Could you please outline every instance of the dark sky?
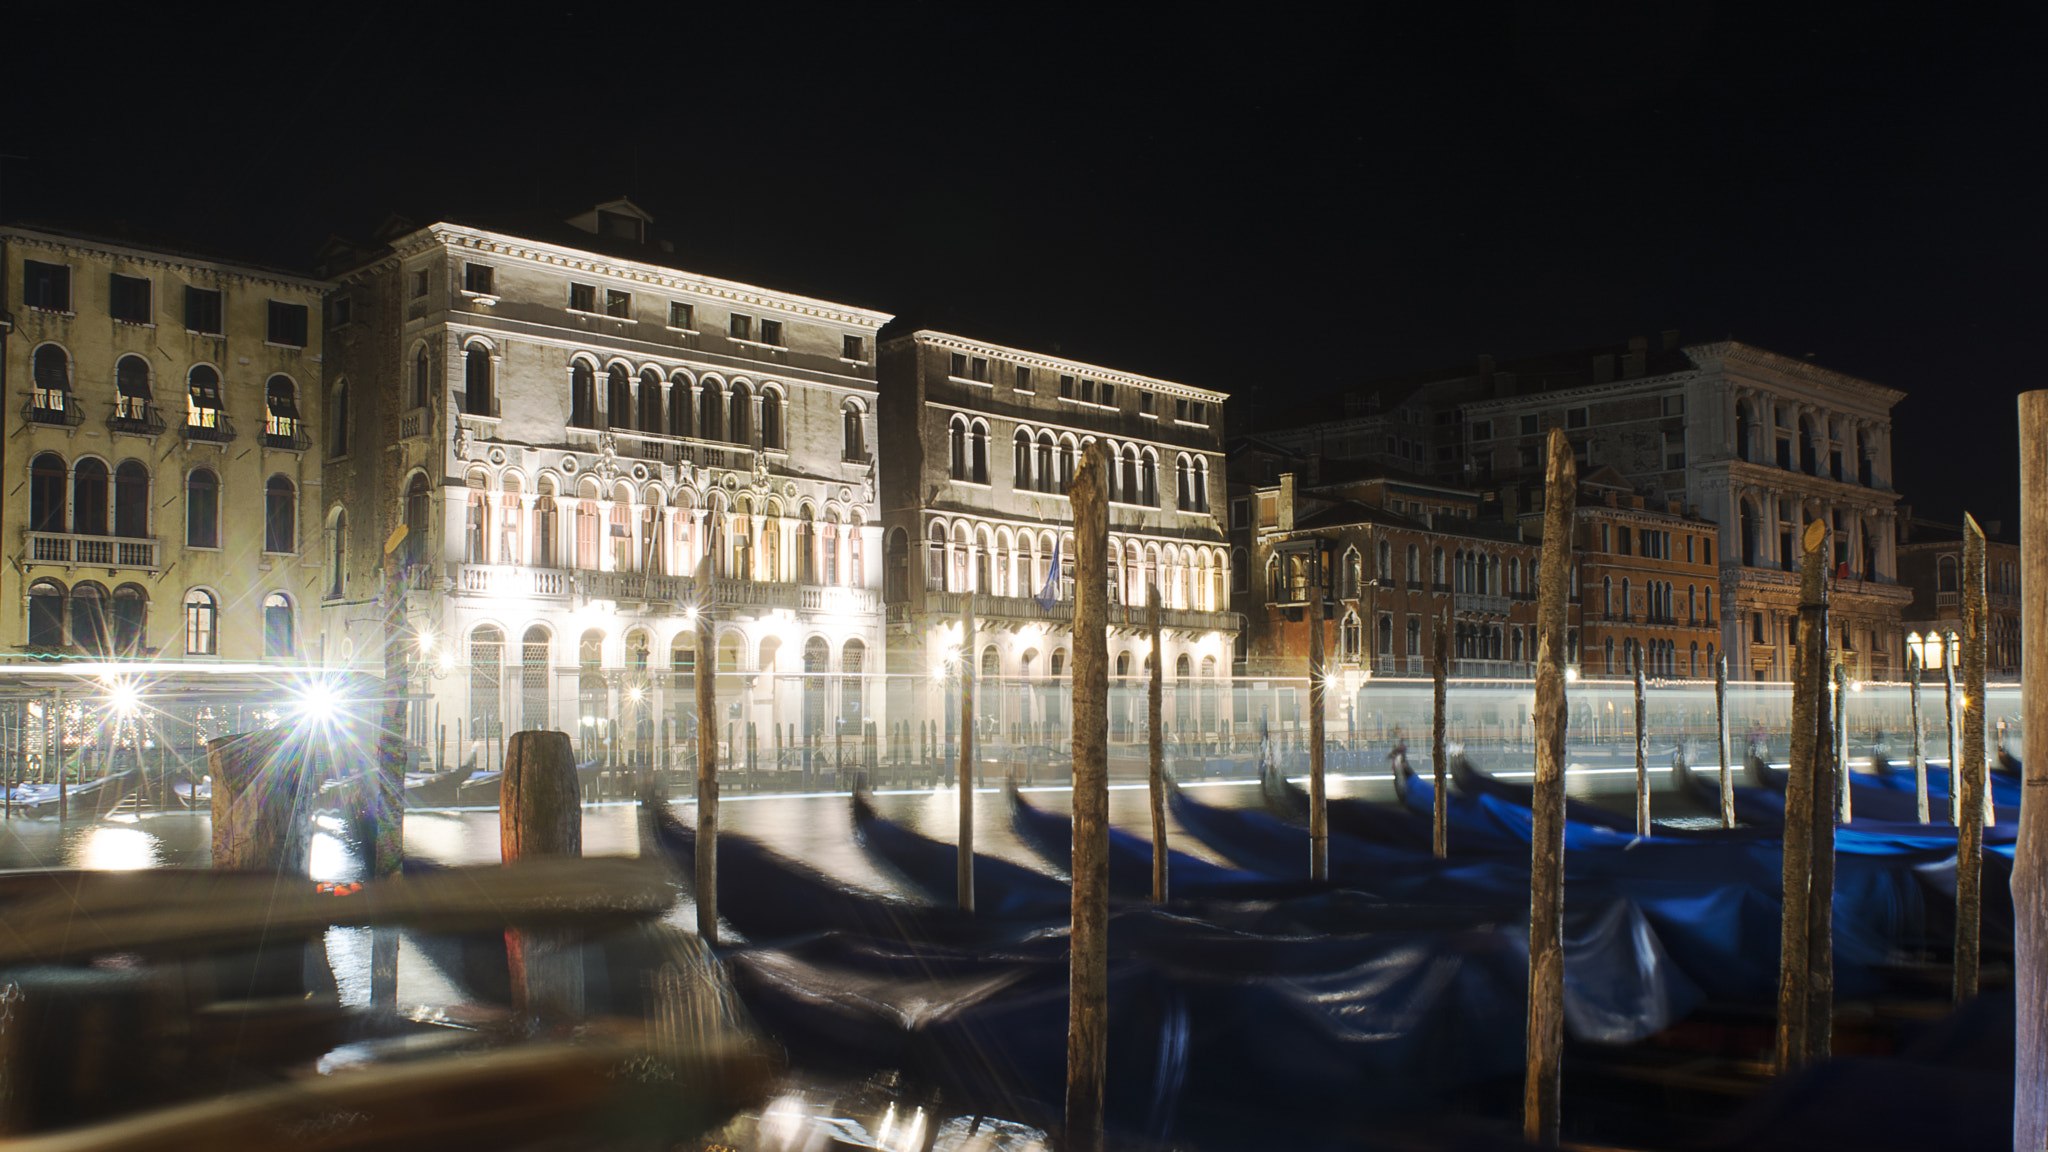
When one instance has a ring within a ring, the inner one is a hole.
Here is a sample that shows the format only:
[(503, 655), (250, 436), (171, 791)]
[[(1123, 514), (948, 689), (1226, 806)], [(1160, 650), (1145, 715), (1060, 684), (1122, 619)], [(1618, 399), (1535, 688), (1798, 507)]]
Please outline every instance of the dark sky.
[(1255, 396), (1265, 411), (1374, 374), (1605, 342), (1676, 327), (1688, 341), (1732, 336), (1911, 392), (1895, 412), (1899, 489), (1923, 511), (2015, 517), (2012, 394), (2048, 383), (2036, 345), (2043, 315), (2042, 5), (1761, 7), (1679, 4), (1367, 5), (1430, 12), (1331, 20), (1338, 7), (1190, 6), (1143, 16), (1019, 6), (1007, 17), (966, 5), (838, 6), (828, 14), (788, 6), (534, 7), (370, 3), (324, 6), (333, 22), (299, 29), (181, 5), (112, 17), (90, 5), (40, 5), (11, 19), (11, 35), (47, 51), (10, 54), (11, 117), (1, 141), (0, 216), (109, 220), (299, 265), (330, 232), (362, 236), (385, 214), (573, 208), (626, 192), (651, 211), (690, 267), (944, 322), (971, 335), (1027, 339), (1117, 367)]

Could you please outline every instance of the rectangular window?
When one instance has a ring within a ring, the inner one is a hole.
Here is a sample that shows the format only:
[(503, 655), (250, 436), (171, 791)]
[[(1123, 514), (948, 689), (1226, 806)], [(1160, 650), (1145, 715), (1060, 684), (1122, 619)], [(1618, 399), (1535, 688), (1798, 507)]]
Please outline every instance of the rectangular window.
[(430, 288), (430, 269), (419, 269), (414, 272), (413, 276), (412, 297), (419, 298), (426, 296)]
[(70, 291), (70, 270), (67, 265), (53, 264), (25, 259), (23, 302), (26, 307), (50, 311), (71, 312)]
[(1539, 418), (1534, 415), (1524, 415), (1519, 418), (1519, 431), (1521, 435), (1535, 435), (1540, 431)]
[(1249, 501), (1241, 498), (1231, 501), (1231, 525), (1234, 530), (1248, 527), (1249, 521)]
[(1063, 374), (1059, 378), (1059, 397), (1065, 399), (1073, 399), (1075, 395), (1075, 377)]
[(1587, 427), (1589, 419), (1589, 410), (1585, 406), (1566, 411), (1566, 428), (1582, 428)]
[(969, 378), (977, 382), (984, 383), (990, 383), (989, 362), (985, 357), (972, 357), (969, 366), (970, 371)]
[(273, 300), (268, 302), (267, 343), (304, 348), (307, 343), (308, 310), (306, 306)]
[(595, 286), (572, 283), (569, 287), (569, 310), (593, 314), (597, 311)]
[(1767, 643), (1765, 617), (1762, 612), (1752, 612), (1752, 642), (1758, 644)]
[(1179, 421), (1184, 421), (1188, 419), (1189, 413), (1189, 408), (1188, 401), (1184, 399), (1176, 399), (1175, 404), (1175, 418)]
[(1701, 564), (1709, 566), (1713, 565), (1713, 539), (1709, 537), (1701, 537), (1702, 553)]
[(1667, 431), (1664, 435), (1666, 466), (1667, 470), (1680, 470), (1686, 467), (1684, 432), (1680, 431)]
[(605, 315), (616, 318), (631, 318), (631, 293), (615, 290), (607, 290), (605, 298)]
[(1080, 382), (1080, 388), (1079, 399), (1084, 403), (1094, 403), (1095, 382), (1091, 379), (1083, 378)]
[(1148, 392), (1139, 392), (1139, 411), (1142, 416), (1156, 416), (1155, 409), (1155, 394)]
[(1411, 616), (1407, 621), (1407, 656), (1421, 656), (1421, 622), (1419, 618)]
[(953, 379), (967, 379), (967, 356), (962, 353), (954, 353), (950, 355), (949, 374)]
[(1115, 406), (1115, 386), (1109, 382), (1102, 382), (1099, 402), (1105, 406)]
[(729, 334), (732, 339), (752, 341), (753, 337), (753, 318), (747, 315), (737, 314), (732, 314), (729, 319)]
[(760, 326), (760, 339), (763, 344), (779, 347), (784, 346), (782, 321), (764, 319)]
[(345, 295), (337, 295), (328, 299), (326, 306), (327, 324), (328, 328), (336, 328), (348, 325), (352, 320), (352, 299)]
[(1695, 563), (1695, 537), (1688, 535), (1686, 538), (1686, 563)]
[(1490, 439), (1492, 434), (1490, 421), (1474, 421), (1471, 426), (1471, 439), (1476, 441)]
[(469, 292), (486, 295), (494, 295), (494, 270), (492, 266), (467, 262), (465, 266), (464, 284), (465, 290)]
[(187, 286), (184, 291), (185, 303), (185, 327), (192, 332), (217, 335), (222, 333), (223, 304), (221, 291)]
[(864, 337), (856, 335), (844, 335), (842, 339), (842, 358), (847, 360), (862, 361), (866, 359)]
[(1031, 392), (1033, 388), (1030, 368), (1021, 365), (1016, 367), (1015, 372), (1014, 389), (1019, 392)]
[(148, 324), (152, 322), (152, 282), (145, 278), (111, 274), (110, 279), (109, 313), (114, 320), (136, 324)]
[(693, 306), (687, 303), (672, 301), (669, 305), (668, 327), (683, 330), (694, 330)]
[(1522, 446), (1519, 451), (1519, 463), (1521, 467), (1536, 467), (1539, 460), (1539, 449), (1534, 446)]
[(1662, 397), (1662, 416), (1683, 416), (1685, 412), (1685, 397), (1681, 395)]

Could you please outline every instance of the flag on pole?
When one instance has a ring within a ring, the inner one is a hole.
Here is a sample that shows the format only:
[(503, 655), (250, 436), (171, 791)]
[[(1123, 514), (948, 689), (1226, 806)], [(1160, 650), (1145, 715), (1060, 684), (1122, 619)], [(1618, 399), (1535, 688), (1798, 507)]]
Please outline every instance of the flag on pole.
[(1042, 609), (1049, 612), (1059, 597), (1061, 566), (1061, 541), (1056, 539), (1054, 552), (1051, 558), (1044, 584), (1037, 597), (1038, 602)]

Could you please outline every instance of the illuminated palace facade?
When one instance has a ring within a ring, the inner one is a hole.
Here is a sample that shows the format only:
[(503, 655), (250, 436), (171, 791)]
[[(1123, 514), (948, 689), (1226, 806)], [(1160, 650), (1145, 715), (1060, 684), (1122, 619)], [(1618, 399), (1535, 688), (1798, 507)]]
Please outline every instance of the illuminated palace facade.
[[(881, 404), (886, 416), (880, 446), (891, 715), (899, 720), (898, 739), (919, 739), (906, 725), (919, 721), (946, 742), (957, 737), (957, 662), (972, 658), (977, 679), (977, 728), (983, 741), (1021, 743), (1057, 736), (1070, 722), (1074, 565), (1073, 512), (1065, 490), (1087, 444), (1101, 440), (1112, 459), (1109, 494), (1111, 741), (1143, 741), (1142, 687), (1149, 662), (1144, 589), (1155, 582), (1162, 591), (1162, 649), (1167, 701), (1162, 717), (1171, 735), (1186, 742), (1217, 738), (1231, 722), (1227, 688), (1238, 618), (1229, 611), (1227, 544), (1218, 519), (1224, 496), (1222, 393), (929, 330), (890, 335), (880, 351)], [(958, 629), (962, 603), (971, 593), (975, 618), (974, 652), (962, 654)]]
[(157, 247), (48, 229), (0, 229), (0, 379), (7, 381), (4, 517), (8, 563), (0, 567), (0, 591), (14, 610), (0, 614), (0, 648), (11, 661), (114, 657), (194, 664), (319, 662), (323, 655), (316, 623), (324, 550), (314, 519), (321, 504), (321, 280)]
[(338, 263), (325, 390), (334, 419), (322, 521), (333, 555), (323, 582), (328, 648), (368, 671), (380, 671), (385, 625), (375, 598), (386, 540), (404, 524), (411, 585), (407, 638), (429, 706), (414, 709), (415, 742), (436, 748), (460, 734), (488, 765), (503, 755), (496, 738), (524, 728), (571, 731), (585, 756), (631, 762), (655, 758), (695, 738), (692, 678), (702, 663), (691, 606), (712, 614), (721, 726), (742, 742), (750, 725), (762, 749), (880, 723), (880, 692), (867, 689), (882, 645), (881, 544), (871, 445), (876, 434), (875, 336), (887, 315), (683, 271), (648, 236), (649, 216), (619, 200), (565, 221), (489, 229), (450, 222), (388, 225), (375, 249), (329, 251)]

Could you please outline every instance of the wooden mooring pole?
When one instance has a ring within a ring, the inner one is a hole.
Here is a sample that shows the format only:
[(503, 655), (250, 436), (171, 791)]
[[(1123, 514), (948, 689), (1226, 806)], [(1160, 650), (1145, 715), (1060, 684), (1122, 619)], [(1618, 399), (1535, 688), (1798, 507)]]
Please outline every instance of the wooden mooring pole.
[(1169, 897), (1168, 859), (1169, 855), (1163, 757), (1163, 727), (1160, 713), (1163, 699), (1163, 664), (1160, 593), (1156, 584), (1147, 584), (1147, 625), (1150, 637), (1151, 655), (1148, 684), (1148, 732), (1149, 794), (1153, 844), (1152, 888), (1154, 901), (1164, 903)]
[(207, 744), (207, 766), (213, 781), (211, 805), (212, 865), (216, 870), (260, 871), (289, 876), (306, 876), (310, 843), (313, 782), (306, 778), (304, 756), (292, 755), (286, 746), (288, 729), (278, 728), (217, 738)]
[(1831, 926), (1817, 915), (1816, 904), (1831, 904), (1832, 870), (1829, 866), (1825, 894), (1817, 866), (1816, 825), (1823, 822), (1832, 830), (1832, 808), (1823, 798), (1829, 779), (1819, 766), (1828, 756), (1824, 714), (1826, 710), (1827, 621), (1823, 572), (1827, 527), (1822, 521), (1812, 521), (1804, 532), (1797, 642), (1794, 655), (1793, 710), (1782, 868), (1781, 970), (1775, 1067), (1783, 1074), (1805, 1065), (1814, 1047), (1813, 1034), (1826, 1026), (1812, 1018), (1816, 951), (1814, 939), (1816, 924), (1831, 946)]
[(1108, 795), (1107, 784), (1107, 566), (1108, 522), (1105, 447), (1100, 440), (1090, 444), (1068, 490), (1074, 525), (1076, 572), (1073, 685), (1070, 1003), (1063, 1152), (1102, 1152), (1107, 1064)]
[(698, 737), (696, 784), (697, 811), (694, 871), (698, 935), (706, 944), (716, 946), (718, 939), (717, 835), (719, 802), (715, 640), (708, 595), (712, 587), (709, 555), (701, 561), (696, 583), (707, 599), (697, 610), (695, 685)]
[(1943, 663), (1944, 685), (1945, 731), (1948, 770), (1948, 820), (1953, 825), (1959, 825), (1961, 783), (1957, 770), (1959, 759), (1958, 728), (1955, 685), (1955, 665), (1959, 657), (1952, 633), (1942, 638), (1944, 656)]
[[(1529, 977), (1525, 1051), (1524, 1140), (1554, 1146), (1558, 1140), (1563, 1026), (1563, 865), (1565, 813), (1564, 763), (1567, 716), (1564, 674), (1567, 580), (1571, 564), (1571, 536), (1576, 492), (1576, 472), (1569, 442), (1561, 428), (1549, 431), (1543, 537), (1537, 609), (1537, 660), (1534, 715), (1535, 754), (1529, 935)], [(1443, 794), (1439, 767), (1439, 805)]]
[[(552, 856), (582, 856), (582, 811), (574, 748), (567, 734), (555, 731), (521, 731), (511, 736), (503, 763), (500, 791), (501, 855), (504, 864)], [(514, 1016), (524, 1024), (557, 1027), (574, 1024), (583, 1011), (583, 962), (574, 935), (559, 929), (538, 930), (516, 926), (506, 929), (505, 936)]]
[(2048, 391), (2036, 390), (2018, 396), (2020, 476), (2021, 739), (2026, 742), (2019, 836), (2011, 884), (2014, 918), (2014, 974), (2017, 1005), (2013, 1135), (2014, 1152), (2035, 1152), (2048, 1146), (2048, 1012), (2041, 1007), (2048, 1002)]
[(960, 908), (971, 913), (975, 908), (974, 877), (974, 727), (973, 704), (975, 684), (973, 593), (963, 593), (960, 621), (961, 640), (959, 650), (959, 719), (960, 739), (957, 774), (957, 851), (956, 900)]
[[(1982, 854), (1986, 780), (1984, 687), (1987, 649), (1986, 623), (1985, 536), (1974, 518), (1966, 513), (1964, 519), (1961, 603), (1962, 725), (1957, 761), (1951, 763), (1951, 788), (1961, 792), (1957, 829), (1956, 920), (1954, 975), (1954, 999), (1958, 1004), (1974, 997), (1979, 989), (1982, 888)], [(2022, 1011), (2041, 1009), (2023, 1002)]]
[(1834, 766), (1836, 789), (1835, 798), (1839, 808), (1839, 822), (1846, 825), (1853, 820), (1853, 805), (1852, 772), (1848, 757), (1848, 735), (1847, 712), (1849, 693), (1846, 663), (1837, 663), (1833, 669), (1834, 711)]
[(1310, 872), (1312, 881), (1328, 880), (1328, 839), (1324, 725), (1325, 715), (1325, 667), (1323, 601), (1323, 569), (1319, 543), (1313, 564), (1310, 603), (1305, 613), (1309, 627), (1308, 676), (1309, 720), (1308, 744), (1309, 758), (1309, 800)]
[(1717, 658), (1715, 695), (1719, 752), (1719, 777), (1722, 824), (1724, 828), (1733, 828), (1736, 823), (1730, 754), (1730, 732), (1726, 701), (1728, 666), (1727, 656), (1724, 651)]
[(1433, 851), (1437, 858), (1447, 858), (1447, 680), (1449, 661), (1448, 604), (1444, 611), (1435, 615), (1432, 635), (1433, 667), (1432, 774), (1433, 783)]
[(1909, 703), (1911, 728), (1911, 753), (1915, 782), (1916, 804), (1918, 823), (1929, 824), (1931, 815), (1928, 780), (1924, 742), (1924, 722), (1921, 711), (1921, 695), (1922, 667), (1918, 649), (1909, 646), (1907, 656), (1909, 675)]
[(1645, 707), (1646, 702), (1643, 661), (1639, 650), (1634, 671), (1634, 703), (1637, 835), (1648, 836), (1651, 830), (1649, 783), (1647, 770), (1648, 746)]

